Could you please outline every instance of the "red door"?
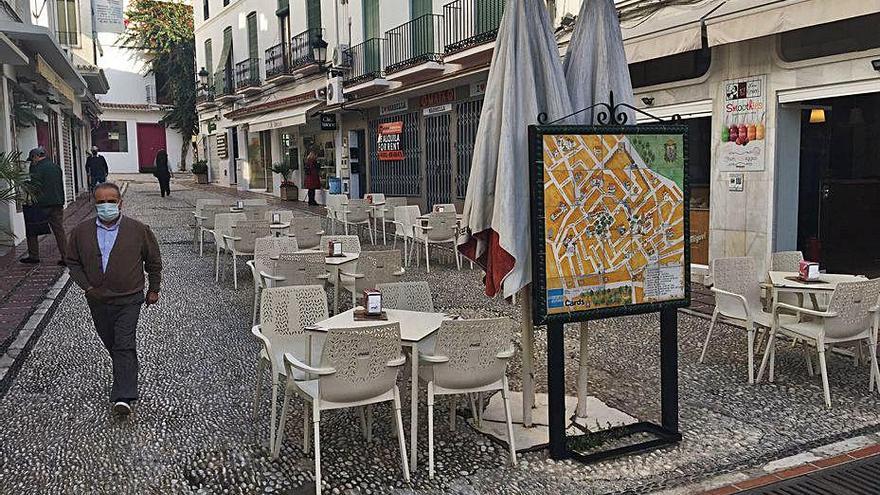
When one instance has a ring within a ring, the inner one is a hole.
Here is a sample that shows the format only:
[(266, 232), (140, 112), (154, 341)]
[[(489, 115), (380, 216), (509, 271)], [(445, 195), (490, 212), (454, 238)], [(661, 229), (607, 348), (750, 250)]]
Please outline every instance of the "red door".
[(139, 169), (140, 172), (152, 172), (155, 168), (155, 158), (158, 151), (166, 148), (166, 143), (165, 128), (160, 124), (149, 124), (137, 123), (137, 130), (138, 153)]

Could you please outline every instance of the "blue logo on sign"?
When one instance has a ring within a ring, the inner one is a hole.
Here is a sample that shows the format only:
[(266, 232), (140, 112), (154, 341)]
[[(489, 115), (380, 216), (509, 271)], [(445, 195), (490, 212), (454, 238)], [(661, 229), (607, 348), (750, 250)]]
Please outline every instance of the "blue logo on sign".
[(547, 292), (547, 303), (549, 308), (559, 308), (564, 306), (563, 289), (548, 289)]

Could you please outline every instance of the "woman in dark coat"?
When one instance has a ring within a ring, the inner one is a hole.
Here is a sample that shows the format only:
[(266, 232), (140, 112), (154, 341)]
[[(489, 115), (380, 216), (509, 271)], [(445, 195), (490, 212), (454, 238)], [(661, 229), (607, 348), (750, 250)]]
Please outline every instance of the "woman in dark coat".
[(166, 150), (159, 150), (156, 156), (155, 163), (156, 166), (154, 174), (158, 179), (160, 187), (161, 197), (170, 196), (170, 180), (172, 175), (168, 163), (168, 156)]
[(308, 191), (308, 205), (317, 206), (318, 204), (315, 200), (315, 193), (321, 186), (319, 169), (320, 169), (317, 158), (317, 154), (313, 148), (308, 154), (305, 161), (305, 170), (304, 186)]

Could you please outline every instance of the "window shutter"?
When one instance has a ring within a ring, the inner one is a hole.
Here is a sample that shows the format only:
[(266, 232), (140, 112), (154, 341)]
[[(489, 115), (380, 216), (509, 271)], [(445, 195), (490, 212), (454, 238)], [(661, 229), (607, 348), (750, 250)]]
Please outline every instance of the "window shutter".
[(213, 73), (213, 63), (212, 40), (207, 38), (204, 43), (204, 48), (205, 68), (208, 73), (211, 74)]
[(249, 58), (253, 60), (259, 58), (257, 32), (257, 20), (256, 13), (254, 12), (247, 16), (247, 32), (248, 40)]
[(321, 10), (321, 4), (320, 0), (307, 0), (307, 27), (310, 31), (315, 29), (319, 29), (322, 27)]

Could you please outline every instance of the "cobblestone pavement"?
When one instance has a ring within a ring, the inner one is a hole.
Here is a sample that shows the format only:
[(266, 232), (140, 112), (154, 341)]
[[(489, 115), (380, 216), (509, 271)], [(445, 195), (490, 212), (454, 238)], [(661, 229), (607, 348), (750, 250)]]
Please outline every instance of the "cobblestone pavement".
[[(129, 421), (111, 418), (106, 398), (109, 387), (109, 360), (95, 335), (80, 289), (69, 288), (11, 385), (0, 400), (0, 493), (205, 493), (308, 493), (313, 483), (313, 459), (299, 448), (301, 417), (298, 407), (289, 418), (286, 444), (278, 461), (270, 460), (263, 445), (268, 429), (268, 405), (263, 403), (257, 420), (251, 418), (258, 346), (249, 333), (252, 294), (250, 276), (244, 269), (239, 291), (213, 281), (213, 256), (198, 257), (192, 250), (191, 209), (197, 197), (219, 197), (219, 193), (175, 183), (172, 197), (161, 199), (154, 182), (129, 184), (124, 211), (152, 226), (159, 237), (166, 266), (161, 304), (143, 311), (138, 335), (142, 399)], [(542, 451), (521, 455), (518, 467), (505, 466), (505, 450), (463, 425), (454, 434), (447, 429), (443, 402), (437, 414), (437, 478), (428, 481), (426, 465), (427, 432), (420, 433), (420, 463), (411, 485), (403, 483), (388, 410), (377, 409), (374, 443), (362, 441), (353, 412), (330, 412), (322, 423), (323, 479), (329, 493), (585, 494), (649, 492), (756, 465), (832, 441), (880, 429), (880, 396), (867, 393), (868, 370), (836, 355), (829, 360), (834, 409), (823, 408), (819, 379), (807, 377), (801, 352), (779, 347), (777, 384), (746, 385), (745, 333), (728, 325), (720, 325), (704, 366), (696, 363), (708, 321), (684, 313), (679, 317), (682, 443), (675, 447), (589, 466), (548, 460)], [(659, 420), (658, 317), (650, 315), (595, 322), (589, 326), (590, 391), (605, 402), (641, 419)], [(414, 267), (405, 277), (429, 280), (439, 309), (465, 315), (507, 315), (519, 320), (519, 309), (499, 300), (485, 300), (478, 271), (455, 271), (451, 262), (438, 261), (430, 275)], [(567, 337), (569, 387), (573, 393), (578, 343), (574, 330)], [(519, 388), (519, 358), (511, 366), (512, 387)], [(547, 381), (539, 367), (539, 392)], [(543, 334), (538, 332), (538, 349), (543, 348)], [(540, 351), (536, 363), (547, 362)]]

